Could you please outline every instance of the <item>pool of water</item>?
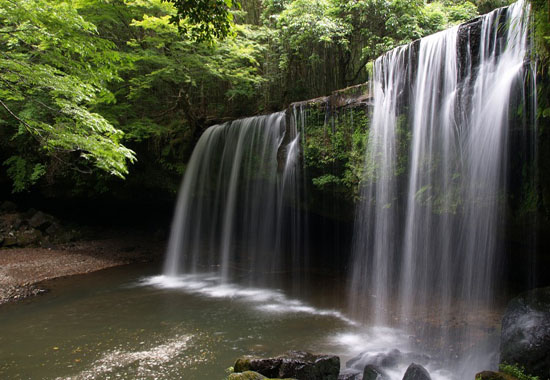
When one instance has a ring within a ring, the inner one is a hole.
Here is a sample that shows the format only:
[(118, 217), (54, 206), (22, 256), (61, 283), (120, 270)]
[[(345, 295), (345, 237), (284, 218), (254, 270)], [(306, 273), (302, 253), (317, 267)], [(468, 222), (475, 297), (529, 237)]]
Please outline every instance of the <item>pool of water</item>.
[[(340, 309), (326, 307), (327, 303), (337, 305), (337, 300), (330, 301), (331, 296), (314, 294), (307, 301), (289, 298), (282, 290), (253, 289), (234, 285), (221, 285), (214, 275), (170, 277), (159, 276), (157, 268), (136, 265), (116, 268), (82, 276), (75, 276), (51, 281), (48, 285), (52, 290), (49, 294), (0, 307), (0, 379), (223, 379), (237, 357), (247, 354), (273, 356), (292, 349), (340, 355), (343, 369), (346, 362), (361, 352), (372, 358), (397, 349), (407, 354), (409, 336), (397, 330), (388, 328), (366, 328), (348, 319)], [(452, 379), (453, 375), (435, 362), (427, 360), (426, 365), (435, 380)], [(408, 361), (416, 357), (408, 357), (405, 361), (394, 366), (389, 372), (392, 378), (401, 379)]]

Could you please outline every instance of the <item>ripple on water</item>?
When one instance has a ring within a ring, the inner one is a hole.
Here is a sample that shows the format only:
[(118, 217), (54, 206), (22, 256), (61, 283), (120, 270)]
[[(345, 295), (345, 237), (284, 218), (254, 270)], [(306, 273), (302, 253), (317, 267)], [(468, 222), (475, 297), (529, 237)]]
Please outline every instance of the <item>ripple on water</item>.
[(190, 354), (185, 356), (185, 351), (188, 349), (193, 337), (190, 335), (178, 335), (159, 344), (152, 346), (147, 349), (136, 351), (128, 351), (121, 349), (117, 349), (104, 353), (102, 357), (95, 361), (86, 369), (77, 374), (66, 377), (58, 377), (57, 380), (88, 380), (107, 377), (111, 375), (122, 378), (131, 375), (132, 377), (161, 379), (166, 377), (170, 372), (169, 367), (176, 365), (176, 363), (172, 363), (177, 357), (177, 365), (180, 368), (190, 366), (207, 360), (207, 358)]

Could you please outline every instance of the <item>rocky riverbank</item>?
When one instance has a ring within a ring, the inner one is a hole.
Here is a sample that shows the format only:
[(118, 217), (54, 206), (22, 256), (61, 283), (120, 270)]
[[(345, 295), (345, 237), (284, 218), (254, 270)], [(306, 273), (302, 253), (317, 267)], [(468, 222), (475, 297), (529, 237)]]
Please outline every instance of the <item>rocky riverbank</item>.
[(17, 301), (32, 296), (44, 293), (48, 290), (39, 284), (43, 281), (66, 276), (87, 273), (116, 266), (139, 262), (151, 261), (159, 258), (162, 254), (163, 244), (155, 245), (133, 236), (122, 236), (120, 237), (110, 237), (79, 241), (56, 246), (52, 248), (33, 247), (0, 249), (0, 305), (8, 302)]
[(14, 203), (5, 202), (0, 205), (0, 305), (47, 292), (41, 282), (61, 277), (87, 273), (116, 266), (139, 262), (153, 261), (160, 258), (164, 249), (164, 241), (160, 238), (144, 233), (71, 226), (65, 225), (55, 217), (36, 210), (18, 211)]

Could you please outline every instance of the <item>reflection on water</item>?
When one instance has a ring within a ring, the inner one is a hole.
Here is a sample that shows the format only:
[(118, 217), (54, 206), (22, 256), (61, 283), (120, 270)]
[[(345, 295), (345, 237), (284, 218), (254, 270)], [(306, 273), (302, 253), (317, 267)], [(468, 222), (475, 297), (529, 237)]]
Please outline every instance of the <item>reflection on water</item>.
[[(411, 337), (396, 328), (367, 328), (354, 323), (338, 310), (326, 308), (327, 304), (338, 305), (337, 296), (313, 294), (309, 301), (288, 298), (282, 290), (272, 290), (220, 284), (217, 276), (205, 275), (170, 277), (152, 275), (151, 270), (136, 265), (58, 280), (47, 285), (53, 289), (49, 295), (6, 306), (0, 309), (0, 379), (221, 379), (225, 377), (225, 369), (231, 366), (237, 357), (247, 354), (274, 356), (291, 349), (340, 355), (343, 370), (348, 362), (350, 370), (359, 369), (366, 363), (383, 363), (392, 379), (401, 379), (406, 368), (412, 361), (426, 365), (434, 380), (455, 380), (451, 374), (457, 372), (432, 354), (418, 353), (410, 349)], [(324, 300), (323, 306), (317, 306), (316, 299)]]
[[(192, 357), (182, 361), (181, 356), (188, 346), (191, 336), (178, 337), (178, 336), (164, 343), (141, 351), (132, 351), (114, 350), (106, 353), (99, 359), (93, 362), (89, 369), (83, 371), (74, 376), (60, 377), (58, 379), (84, 380), (95, 379), (101, 376), (115, 373), (119, 376), (124, 375), (124, 377), (134, 374), (140, 378), (151, 378), (156, 377), (157, 372), (166, 372), (174, 369), (175, 365), (168, 364), (176, 357), (180, 357), (177, 364), (179, 366), (187, 367), (194, 363), (207, 360), (199, 357)], [(130, 373), (124, 369), (134, 367)], [(140, 343), (145, 345), (145, 341)]]

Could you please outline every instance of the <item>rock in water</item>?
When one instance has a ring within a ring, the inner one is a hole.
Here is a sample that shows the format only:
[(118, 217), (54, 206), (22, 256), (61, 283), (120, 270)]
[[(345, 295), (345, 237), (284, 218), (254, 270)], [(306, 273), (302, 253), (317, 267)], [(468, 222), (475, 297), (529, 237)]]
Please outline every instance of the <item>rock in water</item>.
[(350, 368), (354, 368), (360, 370), (364, 368), (369, 365), (373, 365), (380, 368), (392, 368), (397, 366), (401, 362), (405, 360), (406, 356), (402, 352), (397, 349), (393, 349), (389, 351), (384, 353), (372, 354), (366, 352), (362, 353), (346, 362), (346, 367)]
[(414, 363), (412, 363), (407, 369), (402, 380), (431, 380), (431, 378), (429, 374), (426, 369), (422, 366)]
[(285, 354), (274, 358), (258, 358), (244, 357), (237, 360), (234, 366), (234, 372), (254, 371), (271, 378), (294, 378), (298, 380), (315, 380), (319, 379), (328, 380), (337, 380), (340, 369), (340, 362), (339, 357), (331, 355), (317, 355), (300, 351), (290, 351)]
[(384, 372), (378, 367), (374, 365), (369, 364), (364, 368), (363, 375), (363, 380), (388, 380), (388, 378)]
[(340, 373), (338, 377), (338, 380), (361, 380), (362, 378), (360, 373), (354, 372), (349, 372), (345, 371), (347, 372)]
[(500, 359), (502, 363), (517, 365), (524, 368), (525, 372), (531, 375), (538, 376), (541, 380), (550, 378), (550, 287), (533, 290), (514, 298), (509, 304), (502, 320)]
[(278, 357), (274, 358), (260, 358), (246, 357), (242, 357), (236, 360), (234, 367), (234, 372), (238, 373), (243, 372), (250, 371), (254, 371), (259, 373), (265, 376), (272, 377), (276, 377), (279, 373), (279, 369), (282, 363), (282, 359)]

